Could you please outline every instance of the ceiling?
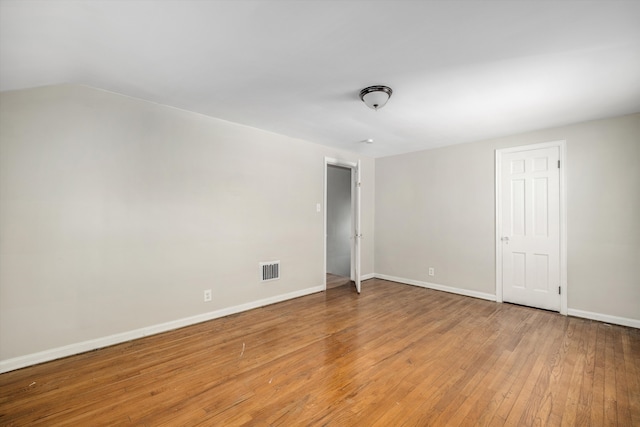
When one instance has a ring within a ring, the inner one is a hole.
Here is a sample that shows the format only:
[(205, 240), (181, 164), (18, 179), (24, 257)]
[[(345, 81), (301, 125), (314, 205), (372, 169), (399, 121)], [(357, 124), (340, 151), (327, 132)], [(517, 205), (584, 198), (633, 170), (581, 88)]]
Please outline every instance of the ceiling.
[[(400, 1), (330, 1), (298, 0), (222, 1), (190, 0), (64, 1), (0, 0), (0, 91), (64, 83), (83, 84), (326, 145), (378, 157), (460, 143), (640, 111), (640, 1)], [(385, 107), (378, 111), (369, 110), (358, 98), (359, 89), (376, 84), (389, 85), (395, 92)]]

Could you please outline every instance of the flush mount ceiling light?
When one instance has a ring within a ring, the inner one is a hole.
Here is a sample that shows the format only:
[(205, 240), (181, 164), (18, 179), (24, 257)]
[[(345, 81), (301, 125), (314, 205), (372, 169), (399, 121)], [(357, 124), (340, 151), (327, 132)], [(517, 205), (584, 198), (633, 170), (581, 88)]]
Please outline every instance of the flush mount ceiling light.
[(382, 108), (387, 102), (393, 92), (392, 89), (386, 86), (378, 85), (365, 88), (360, 91), (360, 99), (369, 107), (375, 110)]

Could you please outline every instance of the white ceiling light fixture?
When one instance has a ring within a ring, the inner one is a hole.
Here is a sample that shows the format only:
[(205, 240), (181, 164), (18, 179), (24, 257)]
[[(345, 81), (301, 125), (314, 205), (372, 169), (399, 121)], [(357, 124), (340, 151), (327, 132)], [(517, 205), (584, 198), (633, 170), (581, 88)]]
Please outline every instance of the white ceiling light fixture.
[(360, 99), (370, 108), (377, 110), (381, 108), (386, 104), (393, 92), (391, 88), (381, 85), (376, 85), (365, 88), (360, 91)]

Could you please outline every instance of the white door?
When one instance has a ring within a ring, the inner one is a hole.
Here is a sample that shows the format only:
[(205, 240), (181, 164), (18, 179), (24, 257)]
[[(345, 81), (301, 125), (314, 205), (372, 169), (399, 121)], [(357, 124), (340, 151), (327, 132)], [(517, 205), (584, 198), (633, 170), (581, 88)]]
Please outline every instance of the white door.
[(499, 187), (501, 211), (498, 234), (501, 253), (502, 277), (502, 295), (504, 301), (556, 311), (560, 311), (561, 306), (560, 235), (560, 146), (550, 146), (545, 148), (526, 149), (503, 152), (499, 161), (500, 177)]
[(355, 170), (352, 172), (355, 176), (355, 183), (354, 187), (355, 191), (354, 221), (355, 228), (354, 245), (355, 254), (354, 277), (355, 285), (358, 293), (361, 293), (361, 240), (362, 236), (361, 229), (361, 220), (360, 216), (361, 204), (361, 174), (360, 161), (358, 161)]

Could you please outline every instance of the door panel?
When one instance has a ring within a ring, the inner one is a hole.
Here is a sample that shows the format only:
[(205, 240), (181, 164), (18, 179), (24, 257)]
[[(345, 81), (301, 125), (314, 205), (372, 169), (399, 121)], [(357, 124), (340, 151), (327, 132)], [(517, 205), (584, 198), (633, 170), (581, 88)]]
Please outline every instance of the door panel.
[(361, 227), (361, 214), (360, 216), (361, 208), (361, 162), (358, 160), (355, 172), (355, 207), (354, 211), (355, 217), (355, 239), (354, 237), (355, 245), (355, 283), (358, 294), (361, 292), (361, 240), (362, 236)]
[(501, 231), (502, 259), (502, 288), (504, 301), (558, 311), (560, 310), (560, 236), (559, 171), (558, 167), (559, 147), (550, 147), (505, 153), (502, 155), (501, 184), (502, 227)]

